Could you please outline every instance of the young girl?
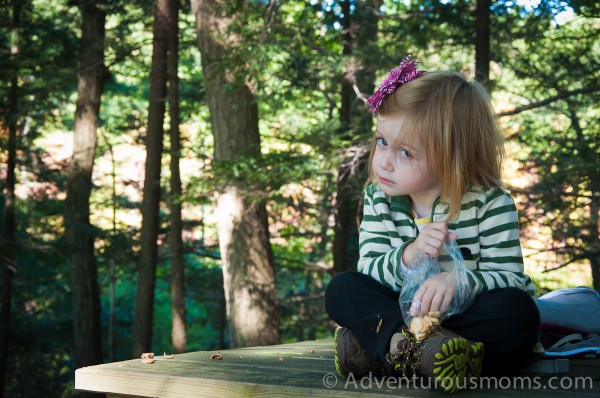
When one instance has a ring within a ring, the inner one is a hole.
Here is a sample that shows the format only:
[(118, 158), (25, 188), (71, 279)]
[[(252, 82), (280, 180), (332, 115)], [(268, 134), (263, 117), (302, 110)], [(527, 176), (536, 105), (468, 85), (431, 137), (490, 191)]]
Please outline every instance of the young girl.
[[(370, 372), (409, 377), (428, 377), (449, 392), (476, 385), (479, 375), (498, 376), (519, 372), (527, 363), (538, 335), (539, 313), (532, 297), (534, 286), (524, 273), (518, 226), (518, 215), (512, 198), (502, 189), (501, 178), (503, 139), (485, 90), (478, 82), (469, 82), (456, 72), (420, 72), (408, 56), (388, 77), (369, 100), (378, 122), (370, 154), (370, 183), (364, 196), (364, 214), (360, 229), (360, 258), (357, 272), (341, 273), (332, 279), (324, 295), (327, 314), (340, 326), (335, 333), (336, 367), (341, 376), (362, 377)], [(464, 311), (443, 321), (440, 329), (423, 341), (418, 341), (406, 330), (398, 300), (405, 276), (420, 253), (438, 258), (441, 272), (425, 281), (414, 295), (415, 302), (420, 302), (423, 314), (438, 311), (444, 314), (455, 294), (455, 286), (447, 276), (453, 265), (442, 252), (443, 242), (454, 239), (463, 255), (470, 285), (476, 295), (473, 304)]]

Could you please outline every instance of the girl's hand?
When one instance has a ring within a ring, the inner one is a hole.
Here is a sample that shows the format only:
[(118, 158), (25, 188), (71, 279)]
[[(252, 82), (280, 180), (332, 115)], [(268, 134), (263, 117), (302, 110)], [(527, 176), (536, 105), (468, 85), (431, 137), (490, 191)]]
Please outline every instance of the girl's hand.
[[(413, 304), (420, 302), (421, 304), (421, 314), (425, 315), (432, 311), (439, 311), (443, 314), (446, 312), (455, 294), (455, 283), (449, 272), (442, 272), (427, 279), (420, 287), (414, 295)], [(419, 313), (412, 314), (413, 310), (411, 306), (411, 315), (415, 316)]]
[(444, 241), (457, 239), (457, 235), (448, 231), (447, 222), (428, 223), (419, 233), (419, 234), (415, 241), (407, 246), (403, 251), (402, 256), (402, 260), (405, 265), (408, 266), (412, 265), (418, 253), (423, 253), (433, 257), (438, 257), (439, 253)]

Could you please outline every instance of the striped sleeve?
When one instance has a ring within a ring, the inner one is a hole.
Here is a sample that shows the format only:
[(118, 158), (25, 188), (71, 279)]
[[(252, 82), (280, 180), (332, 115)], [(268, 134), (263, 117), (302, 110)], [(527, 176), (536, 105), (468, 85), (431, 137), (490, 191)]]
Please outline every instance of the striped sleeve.
[(385, 286), (396, 291), (400, 291), (403, 278), (401, 270), (401, 254), (404, 247), (408, 242), (404, 243), (399, 247), (393, 247), (391, 243), (390, 233), (395, 233), (394, 223), (388, 211), (377, 211), (377, 207), (386, 206), (384, 197), (373, 197), (373, 189), (367, 189), (364, 200), (363, 219), (360, 226), (359, 243), (359, 252), (360, 256), (358, 264), (358, 268), (359, 272), (366, 274), (377, 280)]
[(501, 189), (497, 189), (489, 192), (478, 211), (477, 218), (481, 251), (477, 270), (468, 270), (469, 278), (478, 293), (496, 288), (509, 287), (517, 287), (533, 295), (534, 287), (528, 276), (524, 274), (524, 269), (522, 253), (519, 236), (518, 214), (512, 197)]

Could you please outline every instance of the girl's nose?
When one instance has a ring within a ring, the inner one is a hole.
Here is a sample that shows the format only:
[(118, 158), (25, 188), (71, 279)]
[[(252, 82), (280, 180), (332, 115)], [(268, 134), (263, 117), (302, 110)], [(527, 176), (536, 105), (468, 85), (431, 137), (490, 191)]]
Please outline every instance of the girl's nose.
[(395, 155), (394, 151), (388, 150), (386, 150), (382, 155), (381, 159), (380, 157), (379, 165), (382, 169), (387, 170), (393, 170), (395, 159)]

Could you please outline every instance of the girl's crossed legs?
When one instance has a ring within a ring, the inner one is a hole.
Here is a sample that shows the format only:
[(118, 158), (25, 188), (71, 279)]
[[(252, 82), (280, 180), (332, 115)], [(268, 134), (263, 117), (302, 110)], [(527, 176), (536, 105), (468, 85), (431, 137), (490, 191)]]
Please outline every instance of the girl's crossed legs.
[[(533, 300), (528, 294), (517, 288), (510, 287), (496, 289), (479, 294), (472, 305), (463, 313), (451, 317), (443, 322), (442, 326), (470, 340), (482, 342), (485, 347), (482, 375), (493, 376), (516, 374), (526, 366), (531, 357), (532, 349), (538, 339), (540, 318), (538, 309)], [(404, 324), (398, 301), (399, 294), (387, 288), (369, 276), (358, 272), (346, 272), (336, 275), (330, 282), (325, 293), (325, 306), (330, 318), (340, 325), (350, 329), (370, 357), (382, 364), (386, 364), (385, 356), (389, 351), (390, 339)]]

